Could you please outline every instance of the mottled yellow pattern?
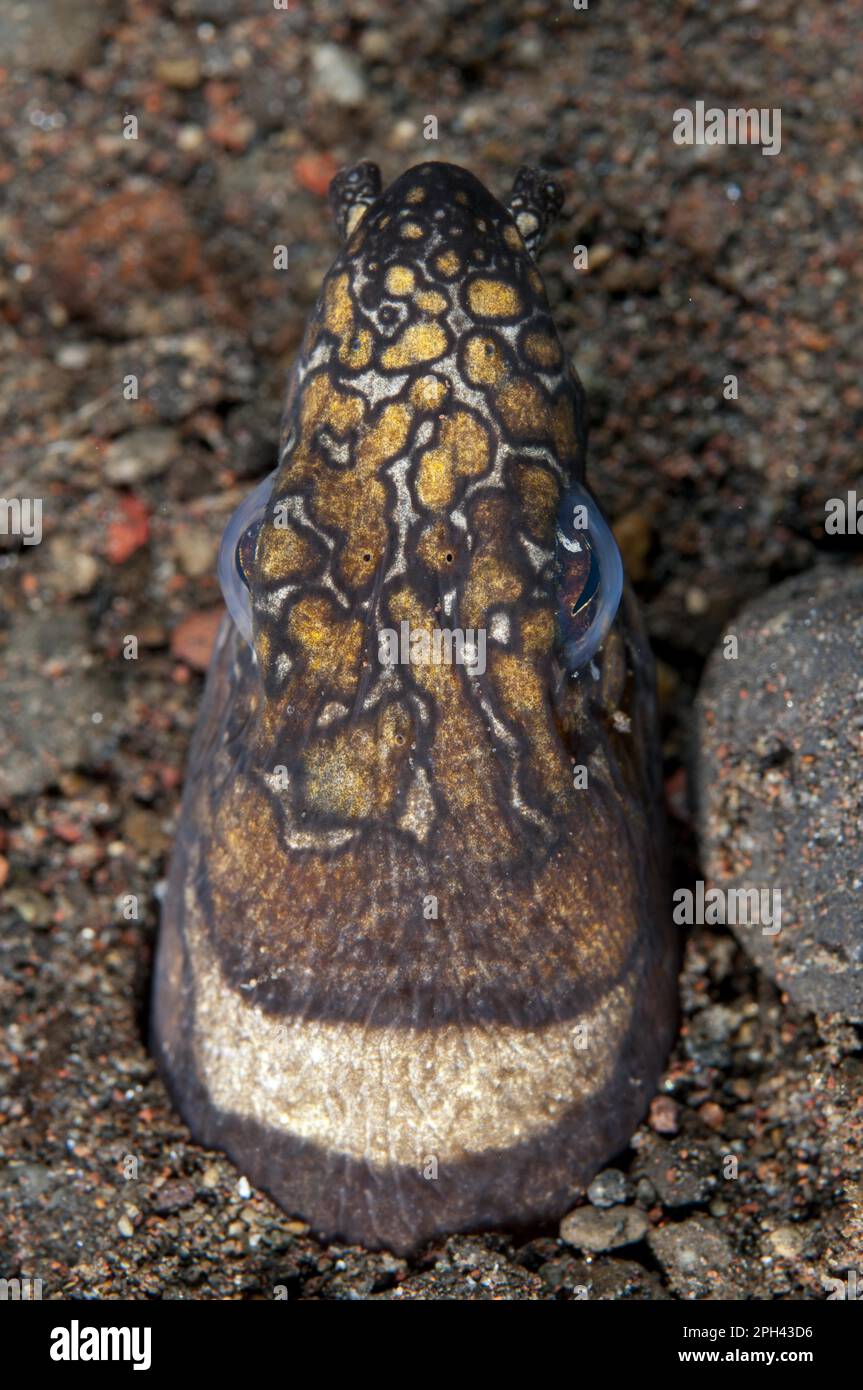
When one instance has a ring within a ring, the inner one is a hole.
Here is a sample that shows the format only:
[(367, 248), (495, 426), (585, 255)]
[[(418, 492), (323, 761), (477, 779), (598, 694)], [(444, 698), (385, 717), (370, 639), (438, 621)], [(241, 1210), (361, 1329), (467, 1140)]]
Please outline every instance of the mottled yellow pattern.
[(407, 326), (396, 342), (381, 353), (381, 361), (383, 368), (391, 370), (411, 366), (419, 362), (432, 361), (443, 355), (446, 348), (446, 336), (442, 328), (436, 323), (420, 323)]
[(372, 338), (370, 331), (364, 328), (355, 336), (355, 318), (353, 305), (349, 292), (349, 277), (345, 274), (328, 284), (325, 300), (324, 321), (326, 327), (339, 338), (339, 360), (356, 369), (367, 366), (371, 358)]
[(420, 291), (415, 297), (416, 306), (424, 312), (434, 315), (442, 315), (449, 306), (449, 302), (444, 295), (436, 291)]
[(292, 524), (263, 526), (257, 548), (257, 561), (262, 577), (268, 581), (292, 579), (310, 570), (316, 559), (315, 548), (309, 538), (297, 530)]
[(459, 274), (462, 264), (461, 260), (457, 253), (452, 250), (448, 250), (437, 255), (434, 260), (435, 265), (440, 274), (449, 279), (454, 277)]
[(548, 468), (531, 464), (520, 464), (516, 471), (515, 478), (524, 509), (526, 525), (531, 536), (538, 539), (548, 536), (553, 525), (559, 499), (558, 484)]
[(514, 604), (522, 593), (523, 583), (516, 571), (505, 563), (497, 555), (479, 553), (473, 558), (465, 588), (463, 615), (465, 623), (472, 627), (485, 625), (492, 607)]
[(555, 367), (559, 364), (561, 355), (559, 346), (556, 340), (548, 334), (530, 333), (525, 336), (523, 347), (528, 358), (539, 366), (546, 369)]
[(359, 724), (351, 730), (338, 728), (331, 737), (313, 741), (303, 752), (305, 779), (305, 803), (309, 810), (351, 818), (383, 821), (391, 810), (398, 784), (393, 775), (393, 761), (401, 762), (400, 752), (411, 729), (410, 716), (399, 706), (391, 706), (386, 712), (379, 729), (370, 723)]
[(349, 692), (355, 682), (361, 648), (362, 624), (356, 619), (342, 617), (329, 597), (312, 596), (299, 599), (292, 609), (288, 621), (288, 635), (303, 648), (309, 673), (327, 683), (337, 692)]
[(484, 277), (478, 277), (469, 282), (467, 294), (469, 308), (473, 314), (480, 318), (493, 318), (516, 317), (523, 312), (523, 302), (516, 288), (502, 280)]
[(517, 229), (511, 225), (507, 225), (503, 231), (503, 238), (507, 246), (511, 249), (517, 252), (524, 253), (525, 249), (523, 240)]
[(401, 265), (394, 265), (388, 270), (385, 280), (385, 289), (394, 296), (406, 296), (414, 292), (416, 281), (415, 272), (409, 267)]
[(487, 428), (470, 414), (460, 410), (444, 418), (441, 424), (439, 443), (433, 448), (425, 451), (420, 458), (417, 491), (418, 496), (423, 505), (434, 510), (446, 506), (452, 499), (457, 477), (481, 473), (488, 465), (490, 448)]
[(445, 379), (429, 374), (418, 379), (411, 388), (410, 398), (413, 405), (420, 410), (437, 410), (443, 405), (449, 392), (449, 384)]
[(499, 384), (505, 378), (507, 371), (505, 356), (500, 343), (491, 336), (483, 334), (473, 334), (468, 338), (465, 349), (465, 370), (470, 382), (480, 385)]
[(517, 378), (508, 382), (497, 395), (497, 404), (507, 429), (520, 438), (530, 438), (540, 434), (551, 435), (551, 412), (541, 386), (526, 378)]

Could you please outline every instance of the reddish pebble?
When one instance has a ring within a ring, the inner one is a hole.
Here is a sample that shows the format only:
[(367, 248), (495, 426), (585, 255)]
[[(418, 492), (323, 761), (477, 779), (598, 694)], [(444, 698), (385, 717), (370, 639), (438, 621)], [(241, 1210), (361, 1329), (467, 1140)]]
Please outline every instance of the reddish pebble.
[(139, 498), (130, 495), (119, 497), (117, 505), (119, 515), (112, 519), (108, 526), (105, 548), (105, 554), (110, 563), (118, 565), (123, 563), (149, 540), (149, 516), (146, 506)]
[(208, 668), (216, 635), (225, 611), (222, 607), (193, 614), (182, 621), (172, 634), (171, 645), (172, 655), (197, 671), (204, 672)]
[(4, 857), (0, 855), (0, 889), (4, 886), (7, 881), (9, 872), (9, 867), (8, 860)]
[(255, 133), (255, 125), (251, 119), (232, 107), (223, 111), (210, 122), (207, 128), (207, 134), (212, 142), (231, 152), (240, 153), (246, 149)]
[(797, 338), (801, 345), (806, 349), (817, 352), (824, 352), (831, 346), (832, 340), (830, 336), (823, 333), (812, 325), (804, 323), (795, 323), (794, 326)]
[(657, 1096), (651, 1102), (649, 1114), (649, 1125), (656, 1133), (670, 1135), (676, 1134), (678, 1130), (678, 1108), (675, 1102), (668, 1096)]
[(295, 161), (293, 168), (294, 177), (301, 187), (314, 194), (322, 197), (327, 194), (330, 183), (338, 168), (336, 160), (329, 154), (303, 155)]
[(82, 829), (79, 824), (66, 818), (59, 817), (53, 821), (52, 828), (55, 836), (64, 842), (73, 845), (78, 843), (82, 837)]

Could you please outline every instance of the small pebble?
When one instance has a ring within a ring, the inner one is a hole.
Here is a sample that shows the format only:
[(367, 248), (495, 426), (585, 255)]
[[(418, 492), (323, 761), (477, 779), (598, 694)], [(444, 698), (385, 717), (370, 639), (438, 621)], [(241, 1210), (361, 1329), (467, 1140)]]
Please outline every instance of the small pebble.
[(594, 1207), (607, 1208), (625, 1202), (627, 1195), (627, 1183), (625, 1175), (617, 1169), (606, 1169), (598, 1174), (593, 1180), (587, 1190), (588, 1199)]
[(634, 1207), (618, 1207), (605, 1211), (587, 1206), (576, 1209), (563, 1218), (560, 1227), (561, 1238), (567, 1243), (583, 1250), (597, 1253), (635, 1243), (643, 1238), (648, 1228), (648, 1218), (644, 1212)]
[(183, 1208), (189, 1205), (194, 1201), (195, 1193), (193, 1186), (187, 1181), (178, 1180), (167, 1182), (153, 1194), (151, 1201), (152, 1208), (157, 1214), (164, 1215)]
[(40, 928), (51, 926), (53, 913), (50, 901), (45, 895), (34, 889), (22, 887), (10, 889), (4, 894), (4, 903), (29, 925)]
[(656, 1134), (675, 1135), (678, 1130), (678, 1108), (675, 1102), (668, 1096), (656, 1096), (651, 1102), (649, 1112), (649, 1124)]
[(806, 1233), (800, 1227), (789, 1224), (785, 1224), (778, 1227), (768, 1234), (768, 1241), (774, 1253), (784, 1259), (795, 1260), (799, 1255), (805, 1243)]
[(176, 431), (168, 428), (142, 428), (131, 431), (111, 443), (105, 455), (105, 475), (109, 482), (119, 485), (129, 485), (144, 479), (161, 476), (180, 452), (180, 441)]
[(65, 370), (80, 370), (85, 368), (89, 365), (92, 355), (91, 347), (85, 343), (70, 343), (62, 346), (56, 353), (55, 360), (58, 366)]
[(714, 1102), (707, 1102), (698, 1109), (699, 1117), (711, 1128), (717, 1131), (721, 1130), (725, 1121), (725, 1114), (721, 1106)]
[(340, 106), (357, 106), (365, 99), (367, 91), (366, 82), (360, 63), (350, 50), (332, 43), (324, 43), (312, 48), (312, 64), (316, 87), (319, 93)]
[(199, 60), (195, 55), (163, 58), (156, 65), (156, 76), (168, 86), (183, 90), (190, 90), (199, 85), (202, 75), (202, 68)]

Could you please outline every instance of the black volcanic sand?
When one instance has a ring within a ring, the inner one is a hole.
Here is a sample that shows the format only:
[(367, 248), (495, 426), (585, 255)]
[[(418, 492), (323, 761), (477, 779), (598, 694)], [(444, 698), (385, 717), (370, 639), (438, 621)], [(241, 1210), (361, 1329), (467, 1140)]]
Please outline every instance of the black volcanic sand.
[[(501, 196), (520, 162), (544, 164), (564, 182), (568, 203), (542, 264), (558, 323), (590, 393), (592, 483), (616, 525), (659, 655), (676, 886), (699, 879), (687, 789), (694, 693), (705, 657), (743, 602), (817, 562), (860, 565), (858, 542), (824, 534), (824, 500), (852, 489), (859, 474), (863, 393), (859, 380), (861, 40), (863, 13), (848, 0), (816, 8), (785, 0), (683, 0), (574, 11), (561, 3), (386, 7), (376, 0), (279, 10), (253, 0), (153, 0), (139, 4), (44, 0), (0, 14), (0, 495), (43, 498), (43, 542), (29, 547), (0, 537), (0, 859), (3, 998), (0, 1275), (42, 1278), (46, 1297), (270, 1298), (281, 1284), (292, 1298), (573, 1298), (824, 1298), (824, 1280), (863, 1270), (863, 1063), (860, 1029), (797, 1010), (751, 963), (728, 930), (695, 928), (686, 937), (681, 1035), (649, 1119), (562, 1230), (452, 1237), (409, 1261), (334, 1245), (323, 1248), (217, 1154), (199, 1149), (170, 1107), (145, 1046), (147, 996), (161, 885), (219, 596), (213, 567), (220, 531), (237, 502), (272, 464), (285, 377), (336, 240), (326, 212), (325, 187), (338, 165), (373, 156), (389, 178), (429, 156), (465, 164)], [(673, 110), (697, 102), (782, 108), (782, 153), (770, 158), (753, 146), (687, 147), (673, 143)], [(590, 271), (572, 269), (576, 245), (588, 246)], [(289, 247), (289, 270), (272, 269), (276, 245)], [(438, 141), (423, 138), (426, 117), (437, 117)], [(738, 399), (723, 398), (726, 376), (737, 376)], [(138, 637), (137, 659), (126, 659), (126, 635)]]

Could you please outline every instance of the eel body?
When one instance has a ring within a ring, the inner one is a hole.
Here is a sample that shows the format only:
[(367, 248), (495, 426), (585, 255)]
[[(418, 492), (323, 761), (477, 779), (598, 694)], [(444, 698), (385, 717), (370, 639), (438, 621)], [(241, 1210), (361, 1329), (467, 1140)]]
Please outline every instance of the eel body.
[(501, 1224), (523, 1228), (559, 1215), (604, 1162), (624, 1147), (646, 1108), (667, 1054), (675, 1019), (675, 953), (665, 887), (653, 665), (635, 602), (628, 588), (601, 646), (575, 671), (566, 660), (567, 625), (592, 614), (609, 576), (602, 563), (589, 588), (576, 564), (594, 553), (561, 534), (561, 507), (583, 487), (585, 444), (581, 388), (563, 353), (533, 257), (561, 194), (539, 171), (522, 170), (504, 206), (464, 169), (424, 162), (381, 191), (377, 167), (366, 163), (336, 177), (332, 197), (344, 244), (322, 286), (289, 386), (277, 469), (236, 551), (251, 641), (227, 618), (216, 644), (192, 752), (164, 907), (154, 984), (153, 1045), (173, 1098), (198, 1141), (225, 1150), (248, 1177), (321, 1234), (405, 1253), (436, 1233)]

